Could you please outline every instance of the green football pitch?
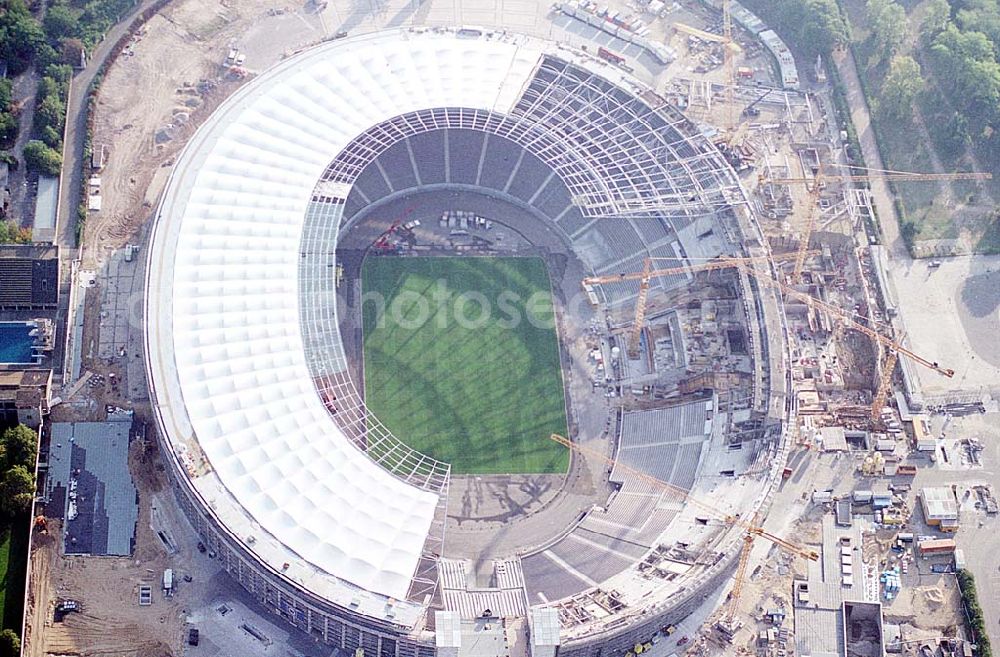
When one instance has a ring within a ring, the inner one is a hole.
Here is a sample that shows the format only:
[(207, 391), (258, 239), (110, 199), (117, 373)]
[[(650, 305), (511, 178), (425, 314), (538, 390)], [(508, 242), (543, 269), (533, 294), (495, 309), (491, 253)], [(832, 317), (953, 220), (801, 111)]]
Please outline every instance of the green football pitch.
[(565, 434), (567, 426), (557, 333), (555, 329), (549, 279), (543, 260), (533, 258), (425, 257), (375, 257), (366, 259), (362, 269), (365, 389), (367, 405), (395, 436), (414, 449), (451, 464), (454, 474), (564, 473), (570, 460), (566, 448), (548, 439), (551, 433)]

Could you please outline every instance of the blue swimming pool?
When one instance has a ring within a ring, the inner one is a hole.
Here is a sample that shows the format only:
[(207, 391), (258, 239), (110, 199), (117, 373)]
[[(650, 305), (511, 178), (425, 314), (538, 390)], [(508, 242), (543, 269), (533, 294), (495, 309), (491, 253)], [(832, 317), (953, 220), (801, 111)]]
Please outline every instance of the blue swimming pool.
[(0, 363), (33, 363), (32, 352), (32, 347), (35, 338), (30, 333), (35, 327), (34, 323), (16, 322), (0, 322)]

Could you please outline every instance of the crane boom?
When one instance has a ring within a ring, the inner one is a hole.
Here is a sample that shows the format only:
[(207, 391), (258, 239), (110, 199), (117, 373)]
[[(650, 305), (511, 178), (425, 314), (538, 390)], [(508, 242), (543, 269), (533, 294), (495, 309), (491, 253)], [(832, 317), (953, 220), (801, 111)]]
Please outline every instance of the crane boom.
[(746, 576), (746, 572), (754, 540), (754, 535), (751, 531), (744, 535), (744, 542), (740, 552), (732, 590), (731, 590), (726, 609), (722, 615), (723, 621), (726, 625), (731, 626), (734, 618), (738, 610), (738, 606)]
[[(645, 269), (640, 272), (632, 272), (588, 277), (582, 280), (584, 284), (592, 285), (639, 280), (650, 280), (657, 277), (690, 272), (696, 272), (716, 270), (736, 267), (738, 262), (748, 263), (787, 262), (797, 256), (793, 254), (780, 254), (772, 256), (753, 256), (742, 258), (721, 257), (706, 262), (658, 269)], [(807, 255), (819, 255), (820, 251), (812, 251)], [(647, 263), (651, 263), (653, 259), (647, 258)]]
[(648, 257), (644, 262), (644, 270), (642, 274), (642, 279), (636, 303), (636, 312), (628, 345), (628, 354), (630, 358), (637, 358), (640, 352), (641, 342), (641, 333), (644, 322), (646, 310), (646, 306), (650, 285), (651, 260)]
[(954, 376), (954, 370), (941, 367), (938, 363), (924, 358), (872, 328), (855, 320), (840, 308), (816, 298), (808, 293), (802, 292), (773, 278), (766, 274), (756, 271), (737, 259), (733, 259), (737, 266), (749, 274), (754, 276), (757, 281), (781, 290), (787, 295), (803, 302), (811, 308), (824, 312), (840, 321), (850, 328), (865, 334), (889, 348), (917, 363), (935, 371), (942, 375), (950, 378)]
[(738, 52), (742, 51), (742, 47), (737, 43), (733, 41), (725, 35), (720, 35), (702, 30), (682, 23), (677, 22), (673, 24), (675, 29), (679, 31), (699, 38), (703, 40), (724, 44)]
[(805, 229), (802, 232), (797, 250), (792, 276), (792, 280), (796, 282), (801, 281), (801, 275), (807, 255), (809, 241), (817, 219), (817, 210), (821, 189), (820, 184), (815, 184), (810, 193)]
[(888, 349), (884, 365), (880, 375), (879, 386), (873, 400), (871, 412), (871, 418), (874, 423), (880, 419), (882, 410), (886, 403), (891, 386), (893, 373), (898, 359), (898, 353), (894, 350)]
[(731, 131), (735, 131), (736, 127), (734, 98), (736, 82), (734, 55), (739, 47), (734, 40), (732, 34), (732, 24), (730, 0), (722, 0), (723, 31), (725, 42), (723, 51), (724, 67), (727, 85), (726, 90), (726, 103), (727, 121), (726, 128)]
[(874, 171), (870, 174), (864, 175), (830, 174), (824, 173), (813, 177), (788, 177), (770, 178), (765, 176), (761, 178), (761, 182), (769, 184), (799, 184), (819, 182), (828, 180), (850, 182), (864, 182), (876, 178), (900, 182), (938, 181), (953, 180), (992, 180), (992, 173), (924, 173), (902, 172), (884, 172)]

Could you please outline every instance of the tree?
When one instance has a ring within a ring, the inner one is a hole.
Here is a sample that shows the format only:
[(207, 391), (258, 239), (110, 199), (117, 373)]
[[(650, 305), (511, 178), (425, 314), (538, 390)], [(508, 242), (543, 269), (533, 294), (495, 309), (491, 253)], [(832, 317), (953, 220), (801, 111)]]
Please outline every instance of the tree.
[(47, 126), (52, 126), (56, 131), (61, 131), (63, 127), (66, 109), (65, 105), (57, 94), (44, 96), (40, 101), (36, 110), (35, 117), (36, 125), (39, 130)]
[(889, 73), (885, 79), (879, 97), (879, 108), (888, 118), (903, 119), (909, 119), (912, 115), (912, 104), (917, 95), (923, 88), (924, 84), (919, 63), (907, 55), (897, 55), (891, 60)]
[(44, 69), (44, 76), (52, 79), (56, 84), (61, 98), (65, 98), (69, 84), (73, 75), (73, 65), (65, 63), (53, 63), (48, 65)]
[(18, 121), (13, 115), (7, 112), (0, 112), (0, 144), (12, 144), (16, 138), (18, 130)]
[(20, 655), (21, 645), (20, 639), (15, 631), (9, 629), (5, 629), (0, 634), (0, 657), (17, 657)]
[(23, 466), (33, 472), (36, 464), (38, 441), (38, 436), (36, 432), (22, 423), (3, 432), (0, 436), (0, 443), (4, 446), (6, 454), (6, 460), (4, 464), (7, 468), (19, 465)]
[(869, 63), (869, 67), (874, 67), (896, 54), (905, 41), (907, 30), (907, 19), (905, 9), (900, 5), (890, 0), (866, 0), (866, 15), (867, 21), (871, 28), (871, 40), (874, 46), (872, 59)]
[(799, 39), (799, 43), (804, 45), (811, 59), (813, 55), (827, 53), (849, 41), (850, 34), (847, 21), (841, 13), (835, 0), (807, 0), (805, 4), (807, 15)]
[[(32, 240), (31, 229), (22, 227), (13, 221), (6, 221), (0, 220), (0, 244), (17, 244), (30, 243)], [(6, 464), (6, 446), (0, 441), (0, 466)]]
[(976, 31), (985, 33), (995, 43), (1000, 43), (1000, 7), (997, 0), (964, 0), (960, 5), (956, 18), (956, 22), (960, 28), (966, 31)]
[(45, 33), (50, 43), (54, 44), (65, 38), (74, 37), (78, 36), (78, 23), (76, 13), (64, 4), (54, 4), (48, 8), (42, 23)]
[(45, 175), (50, 175), (54, 176), (60, 173), (62, 162), (62, 157), (59, 152), (51, 148), (41, 141), (37, 140), (31, 140), (24, 146), (23, 156), (26, 164), (29, 170), (33, 170)]
[(45, 126), (39, 131), (39, 136), (44, 143), (53, 149), (59, 150), (62, 146), (62, 134), (52, 126)]
[(6, 111), (9, 109), (12, 102), (12, 83), (10, 79), (6, 78), (0, 78), (0, 111)]
[(991, 127), (1000, 122), (1000, 63), (997, 62), (993, 43), (985, 33), (974, 31), (961, 31), (953, 24), (949, 24), (935, 39), (930, 49), (931, 61), (935, 68), (939, 82), (966, 120), (969, 137), (975, 137), (992, 131)]
[(5, 60), (10, 66), (10, 73), (17, 74), (24, 70), (39, 47), (43, 45), (45, 41), (44, 33), (41, 27), (31, 14), (23, 0), (7, 0), (4, 4), (4, 10), (0, 15), (0, 60)]
[(949, 22), (951, 9), (947, 0), (927, 0), (924, 9), (924, 16), (920, 25), (920, 35), (927, 40), (933, 39), (936, 35), (945, 29)]
[(33, 501), (35, 488), (34, 477), (24, 466), (16, 465), (5, 472), (0, 480), (0, 511), (10, 516), (21, 514), (30, 510)]

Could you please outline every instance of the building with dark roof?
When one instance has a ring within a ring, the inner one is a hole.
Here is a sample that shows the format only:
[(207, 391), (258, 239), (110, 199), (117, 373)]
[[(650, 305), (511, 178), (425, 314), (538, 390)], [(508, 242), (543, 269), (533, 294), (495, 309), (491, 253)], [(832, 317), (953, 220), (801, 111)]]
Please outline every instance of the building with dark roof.
[(28, 369), (22, 370), (0, 371), (0, 422), (7, 424), (24, 424), (37, 430), (41, 424), (44, 416), (48, 413), (52, 374), (49, 369)]
[(56, 310), (58, 300), (59, 267), (58, 247), (45, 245), (1, 245), (0, 250), (0, 310)]

